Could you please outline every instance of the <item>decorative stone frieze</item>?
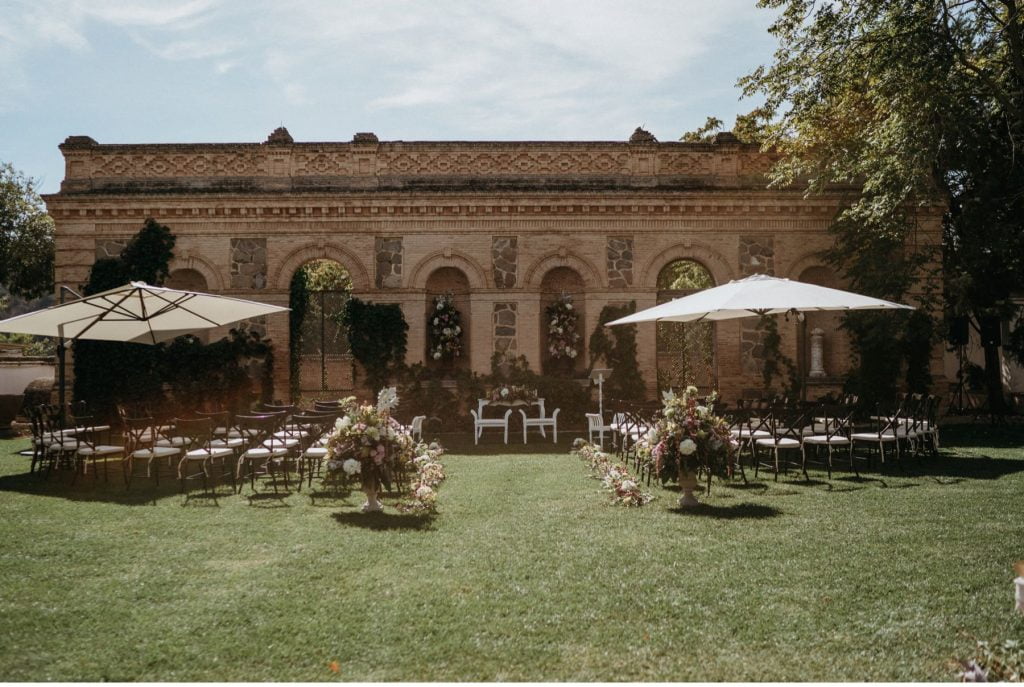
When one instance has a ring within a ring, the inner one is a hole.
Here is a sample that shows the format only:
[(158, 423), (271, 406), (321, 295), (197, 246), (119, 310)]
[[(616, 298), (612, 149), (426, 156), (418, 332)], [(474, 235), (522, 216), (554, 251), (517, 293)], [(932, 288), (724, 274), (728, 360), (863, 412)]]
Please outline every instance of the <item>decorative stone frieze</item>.
[(120, 257), (121, 253), (128, 243), (128, 239), (95, 239), (95, 256), (97, 260), (104, 258), (115, 258)]
[(518, 318), (517, 303), (513, 302), (496, 302), (493, 307), (493, 352), (502, 354), (515, 355), (517, 351), (517, 322)]
[(609, 288), (625, 288), (633, 285), (633, 266), (634, 254), (632, 237), (620, 237), (608, 236), (607, 241), (607, 273)]
[(513, 288), (517, 285), (518, 259), (518, 238), (513, 236), (493, 236), (491, 250), (494, 280), (496, 288)]
[(231, 238), (230, 243), (230, 284), (232, 289), (263, 289), (267, 282), (267, 251), (265, 238)]
[(376, 272), (375, 281), (377, 288), (400, 288), (402, 279), (403, 249), (403, 237), (375, 237), (375, 256)]
[(740, 236), (739, 238), (739, 265), (741, 274), (745, 277), (755, 274), (775, 275), (774, 239), (769, 236)]

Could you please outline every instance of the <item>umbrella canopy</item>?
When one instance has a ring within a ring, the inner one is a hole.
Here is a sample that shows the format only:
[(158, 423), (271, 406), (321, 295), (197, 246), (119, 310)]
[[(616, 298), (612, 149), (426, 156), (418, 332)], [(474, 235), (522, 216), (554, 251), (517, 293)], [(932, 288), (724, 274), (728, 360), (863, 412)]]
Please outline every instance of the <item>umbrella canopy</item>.
[(673, 322), (714, 321), (791, 312), (867, 310), (872, 309), (914, 309), (910, 306), (830, 288), (759, 274), (708, 289), (658, 305), (610, 322), (605, 326), (611, 326), (652, 321)]
[(217, 295), (150, 286), (143, 282), (132, 282), (126, 285), (69, 302), (0, 321), (0, 332), (54, 337), (154, 344), (186, 334), (272, 313), (285, 312), (288, 308)]

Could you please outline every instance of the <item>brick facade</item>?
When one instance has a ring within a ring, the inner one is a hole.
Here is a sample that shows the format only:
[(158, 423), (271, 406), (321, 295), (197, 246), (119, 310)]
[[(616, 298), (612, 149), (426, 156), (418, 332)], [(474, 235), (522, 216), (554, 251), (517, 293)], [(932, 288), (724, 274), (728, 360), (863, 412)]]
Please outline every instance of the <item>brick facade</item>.
[[(408, 363), (423, 361), (426, 345), (427, 282), (439, 268), (457, 268), (464, 276), (470, 292), (464, 301), (471, 369), (486, 373), (494, 350), (516, 350), (540, 370), (545, 275), (557, 268), (568, 268), (581, 288), (573, 297), (581, 313), (580, 331), (586, 343), (605, 304), (635, 301), (640, 309), (655, 304), (658, 272), (673, 259), (696, 259), (721, 283), (760, 271), (795, 279), (810, 268), (821, 268), (820, 254), (832, 241), (825, 230), (841, 202), (841, 192), (807, 198), (798, 190), (767, 189), (763, 176), (772, 160), (753, 147), (722, 139), (722, 143), (389, 142), (363, 135), (348, 143), (301, 143), (280, 135), (266, 144), (176, 144), (102, 145), (85, 136), (69, 137), (61, 146), (67, 168), (60, 192), (45, 197), (57, 231), (56, 282), (80, 286), (97, 256), (113, 251), (150, 217), (170, 227), (178, 238), (172, 271), (187, 270), (193, 281), (200, 274), (208, 290), (287, 306), (291, 275), (308, 260), (329, 257), (348, 269), (356, 297), (401, 304), (409, 324)], [(745, 324), (735, 321), (716, 324), (716, 376), (723, 395), (733, 396), (761, 385), (750, 358), (758, 353)], [(653, 324), (638, 329), (638, 359), (652, 395), (657, 357)], [(259, 324), (282, 350), (288, 343), (287, 314)], [(779, 322), (785, 352), (796, 356), (798, 324)], [(923, 240), (939, 242), (939, 210), (924, 225)], [(275, 365), (277, 395), (288, 395), (288, 365)], [(826, 332), (828, 350), (846, 351), (840, 331)]]

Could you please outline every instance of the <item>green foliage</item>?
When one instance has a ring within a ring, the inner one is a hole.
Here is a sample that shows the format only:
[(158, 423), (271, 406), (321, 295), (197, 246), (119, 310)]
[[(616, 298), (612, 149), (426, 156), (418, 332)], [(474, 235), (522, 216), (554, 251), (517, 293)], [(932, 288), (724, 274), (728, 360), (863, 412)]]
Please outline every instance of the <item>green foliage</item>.
[[(144, 403), (159, 407), (168, 400), (180, 408), (191, 409), (205, 404), (234, 408), (246, 407), (257, 393), (264, 400), (270, 400), (272, 389), (273, 354), (270, 343), (253, 334), (245, 334), (233, 329), (228, 337), (206, 346), (192, 336), (180, 337), (169, 344), (150, 345), (103, 341), (79, 340), (74, 343), (74, 398), (87, 401), (92, 411), (110, 417), (117, 403)], [(95, 261), (83, 290), (86, 296), (137, 281), (159, 284), (166, 278), (176, 239), (167, 227), (147, 219), (141, 230), (126, 246), (120, 258), (106, 258)], [(259, 389), (254, 390), (249, 375), (250, 362), (260, 362), (262, 373)]]
[(682, 291), (701, 290), (714, 286), (713, 277), (705, 267), (697, 261), (684, 259), (670, 262), (659, 273), (657, 280), (657, 291)]
[(775, 377), (781, 375), (784, 366), (788, 377), (788, 384), (784, 390), (784, 394), (796, 398), (800, 392), (800, 380), (797, 368), (792, 359), (781, 352), (781, 337), (778, 330), (777, 315), (763, 315), (759, 317), (758, 326), (764, 333), (762, 342), (764, 353), (764, 360), (762, 372), (763, 385), (766, 392), (770, 391), (772, 382)]
[(26, 334), (10, 333), (0, 333), (0, 343), (25, 345), (26, 346), (23, 350), (25, 356), (29, 356), (52, 357), (56, 352), (56, 339), (49, 337), (38, 337)]
[[(232, 328), (227, 337), (206, 345), (193, 336), (179, 337), (166, 346), (160, 361), (161, 377), (169, 389), (173, 405), (179, 408), (190, 409), (203, 406), (243, 411), (249, 408), (256, 399), (267, 403), (273, 399), (273, 347), (254, 332), (246, 333)], [(258, 363), (261, 374), (256, 389), (248, 369), (253, 361)]]
[(704, 125), (695, 130), (686, 132), (680, 137), (680, 141), (687, 142), (705, 142), (713, 139), (715, 133), (721, 130), (723, 126), (723, 121), (713, 116), (709, 116)]
[(161, 285), (169, 275), (169, 264), (173, 257), (173, 250), (176, 240), (169, 228), (157, 222), (152, 218), (147, 218), (142, 228), (122, 251), (121, 258), (125, 264), (127, 273), (131, 275), (132, 280), (144, 282), (151, 285)]
[[(993, 682), (1024, 682), (1024, 643), (1016, 639), (999, 642), (976, 641), (974, 657), (968, 662), (964, 662), (968, 671), (975, 667), (984, 675), (984, 679), (980, 681)], [(978, 681), (978, 675), (972, 675), (974, 681)]]
[(366, 373), (366, 383), (372, 389), (376, 390), (387, 386), (390, 380), (402, 369), (407, 348), (407, 324), (400, 306), (396, 304), (378, 304), (351, 297), (340, 316), (342, 324), (347, 328), (350, 347), (353, 356), (363, 367)]
[(308, 310), (309, 298), (309, 290), (307, 284), (308, 275), (306, 270), (300, 269), (293, 274), (290, 284), (289, 317), (289, 338), (290, 344), (289, 353), (290, 392), (292, 400), (298, 398), (300, 394), (300, 367), (302, 351), (302, 326)]
[(611, 328), (603, 326), (606, 323), (636, 312), (636, 303), (631, 301), (628, 305), (606, 305), (600, 312), (597, 325), (589, 340), (590, 362), (590, 369), (593, 369), (597, 360), (602, 358), (612, 371), (605, 383), (605, 393), (611, 398), (622, 400), (641, 400), (644, 395), (644, 381), (637, 362), (636, 325), (622, 325)]
[(11, 294), (32, 298), (51, 292), (53, 288), (54, 245), (54, 226), (37, 191), (35, 182), (16, 170), (8, 163), (0, 163), (0, 284), (6, 287)]
[[(942, 244), (946, 302), (952, 312), (973, 317), (1013, 314), (1006, 297), (1024, 285), (1024, 119), (1024, 101), (1020, 96), (1024, 75), (1024, 21), (1017, 2), (918, 0), (895, 3), (882, 0), (823, 2), (812, 0), (761, 0), (760, 5), (779, 12), (770, 30), (781, 43), (772, 63), (741, 79), (746, 94), (766, 98), (756, 117), (762, 144), (782, 157), (771, 173), (775, 185), (798, 184), (812, 193), (846, 188), (851, 198), (832, 226), (837, 241), (830, 260), (848, 277), (854, 290), (891, 299), (912, 295), (928, 311), (934, 310), (933, 295), (912, 293), (909, 285), (927, 283), (938, 260), (935, 247), (917, 236), (945, 207)], [(891, 367), (890, 361), (878, 359), (877, 334), (849, 317), (848, 324), (861, 365)], [(887, 325), (895, 336), (921, 342), (922, 332), (935, 328), (906, 318)], [(907, 361), (908, 385), (923, 383), (921, 360)], [(986, 371), (995, 381), (992, 408), (1002, 406), (996, 363)], [(877, 369), (861, 375), (876, 379), (888, 375)], [(906, 333), (896, 325), (913, 327)]]

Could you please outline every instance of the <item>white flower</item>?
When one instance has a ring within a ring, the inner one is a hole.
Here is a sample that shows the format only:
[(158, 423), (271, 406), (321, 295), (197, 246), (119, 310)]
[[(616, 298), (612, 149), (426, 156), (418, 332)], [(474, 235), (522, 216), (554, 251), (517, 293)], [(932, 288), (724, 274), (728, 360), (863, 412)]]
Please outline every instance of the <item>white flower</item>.
[(669, 389), (662, 392), (663, 402), (666, 403), (675, 399), (675, 395), (673, 389)]
[(567, 302), (565, 306), (567, 310), (572, 310), (573, 308), (572, 304)]
[(705, 417), (708, 413), (708, 407), (701, 405), (695, 406), (695, 412), (701, 417)]
[(460, 326), (456, 325), (454, 328), (454, 332), (457, 334), (461, 333), (461, 331), (462, 331)]
[(352, 423), (351, 418), (347, 415), (338, 419), (336, 423), (336, 428), (343, 431), (349, 429)]
[(501, 391), (501, 396), (502, 398), (506, 398), (509, 394), (510, 393), (508, 388), (502, 388)]
[(389, 411), (395, 408), (398, 404), (398, 397), (396, 387), (387, 387), (379, 392), (378, 397), (377, 410), (381, 412), (385, 411)]
[(442, 354), (440, 350), (438, 350), (433, 353), (433, 359), (437, 360), (441, 358)]
[(436, 318), (436, 316), (433, 320), (433, 325), (435, 326), (439, 325), (439, 318)]
[(452, 330), (451, 329), (446, 327), (442, 331), (445, 337), (446, 336), (451, 336), (452, 332)]
[(694, 396), (698, 394), (698, 390), (696, 386), (691, 385), (686, 387), (685, 394), (688, 396)]
[(360, 462), (352, 458), (348, 458), (342, 465), (342, 468), (347, 475), (355, 475), (361, 472), (362, 466)]
[(343, 462), (338, 460), (332, 460), (327, 460), (327, 469), (332, 472), (337, 470), (343, 468)]
[(620, 484), (622, 491), (630, 491), (636, 488), (637, 484), (631, 480), (625, 480)]
[[(437, 310), (442, 310), (444, 307), (444, 298), (439, 298), (436, 307)], [(435, 323), (436, 325), (436, 321), (435, 319)]]
[(433, 495), (434, 492), (432, 488), (426, 485), (422, 485), (415, 491), (416, 498), (421, 499), (426, 499)]
[(693, 454), (697, 449), (697, 444), (688, 438), (680, 442), (678, 449), (681, 455), (687, 456)]

